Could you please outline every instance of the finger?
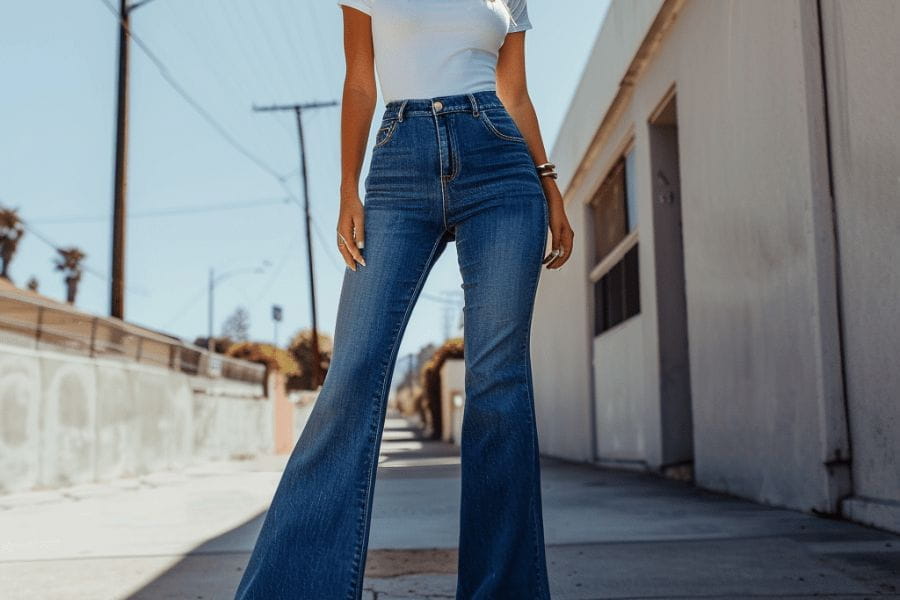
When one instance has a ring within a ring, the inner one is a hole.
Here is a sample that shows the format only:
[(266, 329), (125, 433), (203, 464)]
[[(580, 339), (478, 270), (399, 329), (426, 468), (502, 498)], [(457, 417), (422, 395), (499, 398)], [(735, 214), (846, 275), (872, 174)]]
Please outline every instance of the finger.
[(550, 260), (545, 266), (548, 269), (554, 269), (560, 266), (560, 262), (564, 257), (563, 250), (562, 246), (558, 251), (559, 253)]
[(542, 261), (542, 264), (547, 265), (551, 263), (559, 256), (560, 250), (560, 237), (555, 231), (552, 235), (552, 240), (551, 249)]
[(339, 251), (343, 258), (348, 268), (356, 272), (356, 264), (354, 259), (343, 240), (341, 240), (339, 235), (338, 240), (338, 245)]
[(556, 268), (561, 268), (569, 259), (573, 253), (574, 245), (574, 232), (572, 229), (568, 228), (562, 237), (561, 247), (564, 252)]
[(356, 244), (359, 249), (364, 249), (365, 234), (364, 221), (364, 217), (360, 217), (359, 222), (355, 224), (354, 237), (355, 235)]
[(559, 269), (568, 259), (570, 255), (570, 251), (565, 244), (562, 244), (560, 248), (560, 255), (555, 259), (548, 264), (546, 268), (553, 269)]
[(551, 249), (545, 256), (542, 261), (542, 264), (546, 264), (553, 260), (558, 254), (558, 243), (555, 234), (553, 237), (553, 241), (551, 245)]
[(365, 261), (359, 251), (354, 241), (352, 221), (349, 221), (344, 227), (339, 230), (345, 241), (343, 248), (347, 250), (353, 260), (365, 266)]

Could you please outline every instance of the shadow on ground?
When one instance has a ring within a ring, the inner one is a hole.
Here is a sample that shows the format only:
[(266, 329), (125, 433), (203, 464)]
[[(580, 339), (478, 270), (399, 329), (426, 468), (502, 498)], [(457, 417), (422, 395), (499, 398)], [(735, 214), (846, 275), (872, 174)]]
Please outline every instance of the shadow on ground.
[[(752, 598), (829, 599), (900, 598), (900, 536), (849, 523), (761, 505), (646, 474), (610, 470), (545, 458), (541, 462), (547, 551), (553, 600), (635, 599), (673, 599), (735, 600)], [(401, 418), (388, 418), (383, 441), (366, 572), (366, 600), (455, 598), (459, 493), (459, 457), (455, 446), (421, 439), (415, 426)], [(231, 599), (263, 518), (264, 513), (201, 545), (128, 598), (134, 599)]]

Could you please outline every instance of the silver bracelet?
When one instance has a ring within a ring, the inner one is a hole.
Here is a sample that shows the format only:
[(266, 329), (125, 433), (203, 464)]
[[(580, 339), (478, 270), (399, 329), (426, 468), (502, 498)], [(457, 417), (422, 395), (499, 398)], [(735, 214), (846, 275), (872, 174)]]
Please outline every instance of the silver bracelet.
[(551, 162), (547, 162), (535, 166), (540, 177), (550, 177), (554, 179), (558, 179), (558, 173), (556, 169), (556, 165)]

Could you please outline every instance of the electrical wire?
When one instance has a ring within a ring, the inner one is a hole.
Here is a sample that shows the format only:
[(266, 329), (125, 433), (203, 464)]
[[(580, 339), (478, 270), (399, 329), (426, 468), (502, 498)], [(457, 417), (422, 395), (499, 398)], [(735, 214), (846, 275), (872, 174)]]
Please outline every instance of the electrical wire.
[[(309, 81), (325, 81), (325, 74), (322, 70), (318, 62), (310, 60), (310, 53), (302, 51), (302, 39), (299, 45), (295, 42), (294, 36), (296, 31), (296, 27), (288, 27), (288, 22), (294, 22), (287, 15), (280, 2), (276, 0), (274, 5), (279, 17), (279, 22), (290, 49), (297, 60), (298, 64), (303, 64), (306, 71), (306, 79)], [(320, 67), (315, 74), (311, 73), (318, 66)], [(303, 20), (297, 20), (295, 23), (299, 24)]]
[(277, 179), (282, 176), (277, 171), (244, 146), (176, 80), (167, 67), (140, 37), (135, 34), (127, 25), (124, 20), (110, 0), (98, 0), (106, 6), (117, 19), (121, 27), (125, 28), (127, 34), (143, 52), (154, 65), (162, 77), (183, 100), (192, 108), (227, 142), (235, 149), (261, 169)]
[[(39, 240), (58, 253), (62, 252), (66, 249), (52, 241), (49, 237), (45, 235), (31, 225), (30, 222), (19, 217), (19, 220), (25, 230)], [(110, 278), (107, 274), (84, 263), (81, 270), (98, 278), (107, 283), (110, 282)], [(125, 289), (131, 293), (147, 297), (151, 295), (144, 287), (126, 286)], [(0, 204), (0, 210), (16, 210), (11, 207)]]
[(311, 217), (312, 230), (316, 233), (322, 246), (323, 251), (337, 271), (343, 271), (347, 264), (340, 265), (334, 255), (334, 248), (319, 227), (316, 219)]
[[(290, 197), (251, 202), (231, 203), (192, 207), (171, 207), (151, 211), (131, 213), (127, 214), (128, 219), (152, 218), (225, 211), (249, 208), (257, 208), (261, 206), (282, 205), (293, 201)], [(112, 217), (111, 215), (80, 216), (31, 219), (31, 223), (52, 224), (59, 224), (80, 223), (109, 221)]]

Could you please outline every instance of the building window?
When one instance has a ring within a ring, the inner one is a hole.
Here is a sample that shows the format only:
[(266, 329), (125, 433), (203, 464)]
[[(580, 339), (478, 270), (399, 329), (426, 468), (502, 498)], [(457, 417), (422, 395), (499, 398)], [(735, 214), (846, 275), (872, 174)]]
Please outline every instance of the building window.
[(632, 148), (626, 155), (624, 160), (625, 172), (625, 192), (627, 211), (628, 231), (630, 232), (636, 229), (637, 225), (636, 184), (635, 153)]
[(590, 276), (594, 289), (594, 334), (598, 335), (640, 312), (640, 300), (638, 258), (636, 187), (633, 148), (616, 163), (599, 188), (591, 203), (593, 222), (594, 260), (595, 264)]

